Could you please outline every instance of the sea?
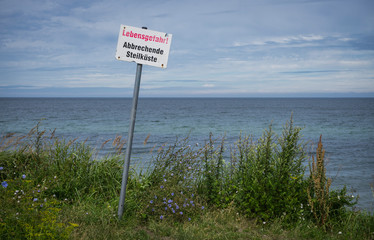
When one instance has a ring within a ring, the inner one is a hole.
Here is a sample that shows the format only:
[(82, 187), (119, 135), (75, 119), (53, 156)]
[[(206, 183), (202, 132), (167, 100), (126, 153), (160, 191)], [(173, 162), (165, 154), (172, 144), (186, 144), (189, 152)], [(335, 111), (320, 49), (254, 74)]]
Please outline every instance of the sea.
[[(294, 125), (301, 127), (302, 140), (310, 145), (309, 155), (315, 154), (316, 146), (321, 135), (327, 158), (327, 175), (333, 179), (332, 188), (338, 189), (346, 185), (350, 196), (359, 198), (357, 208), (373, 212), (374, 206), (374, 98), (140, 98), (138, 104), (131, 160), (131, 164), (137, 164), (142, 167), (147, 167), (159, 147), (164, 144), (171, 144), (188, 137), (190, 145), (203, 144), (209, 141), (210, 133), (219, 142), (225, 139), (225, 159), (230, 160), (230, 149), (241, 136), (251, 136), (255, 139), (261, 137), (264, 131), (271, 125), (275, 133), (280, 135), (283, 127), (292, 117)], [(26, 134), (39, 123), (40, 128), (52, 132), (58, 137), (85, 142), (96, 150), (100, 157), (115, 152), (112, 142), (117, 138), (127, 139), (132, 103), (132, 98), (0, 98), (0, 134), (4, 136), (10, 133), (21, 135)]]

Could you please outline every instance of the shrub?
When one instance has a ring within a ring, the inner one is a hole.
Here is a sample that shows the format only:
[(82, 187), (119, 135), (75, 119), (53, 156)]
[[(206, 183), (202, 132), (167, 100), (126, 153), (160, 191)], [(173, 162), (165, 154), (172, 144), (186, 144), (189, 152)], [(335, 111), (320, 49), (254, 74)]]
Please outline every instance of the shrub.
[(277, 137), (270, 126), (264, 133), (262, 137), (258, 139), (255, 144), (250, 137), (240, 138), (236, 145), (236, 149), (233, 155), (233, 160), (236, 164), (236, 174), (239, 181), (236, 199), (237, 206), (247, 215), (253, 217), (257, 217), (264, 221), (277, 218), (281, 216), (290, 221), (294, 221), (303, 217), (304, 212), (303, 207), (306, 203), (307, 199), (306, 195), (303, 163), (306, 158), (305, 150), (305, 145), (300, 142), (300, 128), (294, 127), (292, 120), (284, 126), (282, 136)]

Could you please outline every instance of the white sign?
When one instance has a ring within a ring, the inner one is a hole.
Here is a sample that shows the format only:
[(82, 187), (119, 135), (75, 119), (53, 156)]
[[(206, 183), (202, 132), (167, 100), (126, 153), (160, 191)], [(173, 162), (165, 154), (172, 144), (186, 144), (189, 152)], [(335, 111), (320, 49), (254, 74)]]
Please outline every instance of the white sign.
[(162, 68), (166, 68), (167, 66), (169, 52), (172, 38), (172, 34), (163, 33), (145, 29), (139, 28), (123, 25), (121, 25), (118, 40), (116, 55), (116, 59), (119, 60), (134, 62), (141, 64), (149, 65)]

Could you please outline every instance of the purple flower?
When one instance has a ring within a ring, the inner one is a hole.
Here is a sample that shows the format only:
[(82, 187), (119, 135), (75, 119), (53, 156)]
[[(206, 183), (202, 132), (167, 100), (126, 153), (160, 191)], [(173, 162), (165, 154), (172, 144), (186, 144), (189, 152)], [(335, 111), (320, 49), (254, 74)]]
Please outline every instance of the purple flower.
[(162, 185), (159, 187), (162, 189), (165, 187)]
[(153, 200), (152, 201), (151, 199), (150, 204), (153, 204)]
[(22, 176), (22, 179), (25, 179), (26, 177), (26, 175), (24, 173)]
[(6, 181), (4, 181), (0, 184), (5, 188), (7, 188), (8, 184)]
[(188, 218), (188, 221), (191, 221), (191, 218)]
[(161, 221), (164, 217), (162, 214), (160, 217)]
[(0, 170), (3, 170), (3, 167), (0, 167)]
[(34, 198), (33, 200), (34, 202), (38, 201), (38, 198)]
[(168, 201), (168, 203), (172, 203), (173, 202), (170, 198)]
[(174, 196), (174, 193), (171, 193), (172, 196)]
[(180, 215), (183, 215), (183, 212), (180, 212)]
[(201, 209), (204, 210), (204, 206), (202, 206)]

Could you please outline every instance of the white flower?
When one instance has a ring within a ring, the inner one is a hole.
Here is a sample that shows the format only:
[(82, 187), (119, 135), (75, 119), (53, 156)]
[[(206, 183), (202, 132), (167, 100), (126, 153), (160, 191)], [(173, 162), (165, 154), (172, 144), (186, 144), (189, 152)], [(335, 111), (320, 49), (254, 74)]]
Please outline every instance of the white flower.
[(337, 233), (340, 235), (343, 233), (340, 231)]

